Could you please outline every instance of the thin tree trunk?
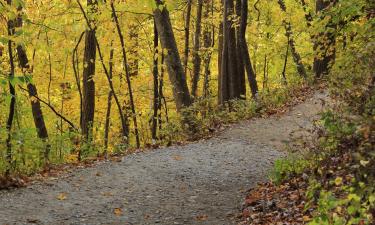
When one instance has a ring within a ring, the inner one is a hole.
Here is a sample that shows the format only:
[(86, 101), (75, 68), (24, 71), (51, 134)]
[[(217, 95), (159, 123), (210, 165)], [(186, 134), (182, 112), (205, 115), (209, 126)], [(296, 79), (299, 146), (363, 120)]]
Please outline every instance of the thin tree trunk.
[[(297, 67), (297, 72), (298, 70), (299, 75), (305, 79), (307, 78), (307, 75), (306, 70), (302, 62), (302, 60), (300, 54), (297, 52), (293, 35), (292, 27), (290, 23), (284, 19), (283, 22), (286, 31), (286, 35), (289, 41), (289, 44), (293, 58), (294, 61)], [(286, 12), (286, 6), (284, 0), (278, 0), (278, 3), (280, 7), (283, 12)]]
[[(48, 134), (44, 119), (43, 113), (41, 107), (40, 101), (36, 98), (38, 95), (37, 89), (35, 84), (28, 82), (27, 85), (28, 93), (31, 100), (30, 100), (32, 111), (34, 122), (37, 132), (38, 137), (45, 142), (48, 142)], [(30, 67), (29, 62), (26, 51), (22, 45), (17, 45), (16, 48), (20, 67), (25, 74), (32, 72)], [(48, 162), (48, 157), (50, 150), (50, 144), (46, 143), (46, 148), (44, 154), (44, 159)], [(22, 27), (23, 23), (22, 17), (23, 16), (19, 15), (16, 20), (15, 25), (17, 27)], [(21, 11), (20, 7), (17, 11)], [(11, 0), (9, 3), (7, 4), (11, 4)]]
[(185, 75), (186, 76), (187, 76), (188, 64), (189, 55), (190, 47), (189, 38), (190, 40), (190, 24), (191, 18), (192, 4), (192, 0), (187, 0), (187, 5), (185, 23), (185, 46), (184, 53), (183, 64)]
[[(205, 67), (204, 72), (204, 80), (203, 89), (204, 97), (206, 98), (210, 96), (210, 88), (211, 64), (212, 52), (210, 48), (213, 48), (215, 43), (214, 42), (214, 35), (215, 30), (214, 29), (214, 25), (207, 25), (206, 24), (205, 29), (203, 36), (204, 40), (204, 47), (206, 51), (205, 57), (204, 60)], [(206, 8), (204, 17), (208, 19), (210, 12), (213, 13), (213, 9), (214, 3), (213, 1), (206, 1)]]
[(218, 48), (218, 92), (218, 100), (219, 104), (223, 104), (223, 100), (226, 94), (222, 91), (226, 91), (227, 90), (222, 88), (224, 88), (222, 82), (226, 80), (227, 79), (223, 76), (226, 76), (226, 74), (223, 74), (223, 69), (225, 69), (225, 67), (223, 65), (224, 45), (224, 24), (225, 23), (221, 22), (219, 27)]
[(178, 50), (171, 23), (170, 20), (169, 13), (165, 5), (163, 5), (163, 2), (159, 0), (155, 0), (158, 6), (154, 11), (154, 16), (157, 28), (163, 49), (167, 49), (167, 53), (165, 57), (167, 67), (170, 80), (173, 86), (173, 92), (177, 110), (180, 111), (184, 108), (190, 106), (192, 102), (183, 68), (178, 51)]
[[(6, 171), (6, 175), (9, 175), (12, 162), (12, 151), (11, 134), (12, 128), (15, 112), (16, 98), (15, 100), (16, 92), (15, 88), (9, 81), (8, 84), (11, 98), (10, 103), (8, 117), (6, 125), (7, 133), (6, 145), (7, 147), (6, 158), (9, 165), (9, 166)], [(8, 42), (9, 59), (10, 65), (10, 70), (9, 77), (11, 80), (14, 76), (15, 67), (14, 62), (12, 44), (13, 43), (10, 39)], [(14, 35), (15, 29), (14, 20), (8, 20), (7, 24), (8, 28), (8, 35), (10, 36)], [(7, 2), (10, 6), (12, 4), (12, 0), (7, 0)]]
[[(96, 36), (94, 36), (98, 53), (102, 67), (106, 76), (111, 92), (112, 90), (114, 100), (115, 100), (119, 113), (121, 121), (122, 131), (122, 133), (125, 143), (128, 143), (129, 135), (129, 130), (128, 125), (127, 118), (123, 112), (122, 107), (121, 109), (121, 104), (117, 95), (114, 89), (114, 86), (111, 78), (110, 77), (109, 72), (104, 62), (104, 58), (102, 54), (100, 46), (97, 40)], [(77, 2), (85, 19), (88, 26), (91, 31), (95, 29), (96, 28), (93, 28), (84, 10), (82, 5), (79, 0), (77, 0)]]
[(169, 122), (169, 118), (168, 107), (166, 99), (164, 95), (163, 89), (164, 87), (164, 77), (165, 71), (164, 67), (165, 63), (164, 56), (164, 51), (162, 51), (161, 54), (161, 66), (159, 84), (159, 114), (158, 118), (159, 130), (163, 129), (162, 128), (162, 107), (164, 104), (164, 108), (165, 114), (166, 122)]
[(154, 21), (154, 45), (153, 70), (153, 112), (151, 129), (152, 139), (155, 140), (157, 139), (158, 112), (160, 108), (159, 105), (161, 103), (159, 95), (159, 86), (158, 57), (158, 45), (159, 39), (158, 34), (155, 23)]
[(199, 79), (200, 79), (201, 60), (200, 53), (200, 46), (201, 28), (203, 4), (203, 0), (197, 0), (197, 9), (196, 28), (195, 35), (194, 42), (195, 40), (194, 46), (193, 65), (193, 69), (192, 90), (192, 95), (195, 99), (196, 98), (198, 93), (197, 92)]
[[(111, 89), (108, 94), (107, 103), (107, 110), (105, 120), (104, 140), (104, 154), (106, 158), (108, 154), (109, 130), (110, 126), (110, 124), (111, 111), (112, 105), (113, 92)], [(112, 42), (111, 45), (110, 55), (109, 64), (109, 76), (111, 80), (113, 77), (113, 64), (114, 50), (112, 47)]]
[(80, 123), (78, 124), (82, 125), (83, 113), (83, 95), (81, 85), (79, 70), (79, 59), (78, 48), (85, 34), (85, 32), (82, 32), (79, 38), (73, 51), (72, 58), (72, 64), (74, 75), (79, 95), (80, 105), (80, 117), (79, 119)]
[(255, 100), (257, 98), (258, 90), (258, 85), (256, 79), (256, 75), (253, 68), (248, 48), (246, 41), (246, 33), (248, 14), (248, 1), (246, 0), (242, 0), (242, 7), (240, 25), (240, 33), (239, 37), (240, 47), (242, 53), (243, 61), (246, 71), (249, 84), (251, 90), (252, 96)]
[(290, 43), (288, 39), (288, 41), (287, 48), (285, 56), (284, 65), (282, 73), (282, 81), (283, 85), (287, 85), (286, 70), (288, 60), (289, 50)]
[(264, 61), (263, 76), (263, 91), (266, 90), (266, 89), (268, 85), (268, 72), (267, 68), (268, 66), (268, 62), (267, 55), (264, 56)]
[(113, 15), (117, 30), (121, 45), (122, 51), (124, 68), (126, 76), (127, 83), (130, 101), (131, 108), (133, 121), (134, 125), (135, 134), (136, 138), (136, 143), (138, 149), (140, 146), (139, 129), (138, 131), (137, 117), (134, 100), (133, 96), (132, 85), (131, 86), (130, 70), (129, 65), (127, 61), (127, 57), (125, 47), (124, 39), (120, 26), (118, 19), (113, 2), (111, 2), (112, 13)]

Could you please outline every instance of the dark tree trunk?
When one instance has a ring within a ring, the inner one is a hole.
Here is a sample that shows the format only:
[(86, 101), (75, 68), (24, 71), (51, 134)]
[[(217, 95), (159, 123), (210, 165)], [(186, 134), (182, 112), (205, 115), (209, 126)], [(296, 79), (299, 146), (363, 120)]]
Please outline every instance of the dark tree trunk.
[(223, 87), (222, 81), (226, 80), (227, 79), (223, 76), (226, 76), (226, 74), (223, 74), (222, 68), (226, 69), (223, 67), (223, 63), (224, 43), (224, 31), (223, 33), (224, 26), (223, 22), (221, 22), (219, 27), (218, 46), (218, 102), (221, 103), (222, 103), (222, 99), (224, 98), (226, 94), (225, 92), (227, 89)]
[(151, 123), (151, 129), (152, 139), (155, 140), (157, 139), (158, 116), (158, 112), (160, 108), (159, 105), (161, 103), (159, 95), (159, 81), (158, 60), (158, 45), (159, 39), (158, 34), (155, 23), (154, 21), (154, 47), (153, 68), (153, 114)]
[[(96, 28), (86, 30), (85, 35), (84, 63), (82, 86), (83, 97), (82, 101), (83, 107), (83, 112), (81, 124), (81, 129), (82, 134), (86, 141), (90, 142), (93, 134), (93, 127), (95, 108), (95, 86), (94, 77), (95, 73), (96, 51), (97, 44), (95, 34), (96, 36)], [(88, 14), (94, 13), (97, 2), (92, 0), (87, 0), (87, 4), (90, 8)], [(90, 21), (91, 24), (95, 21)]]
[[(292, 53), (293, 59), (297, 67), (297, 72), (298, 70), (299, 75), (305, 79), (307, 78), (307, 75), (306, 70), (302, 62), (302, 60), (300, 55), (297, 51), (295, 45), (295, 43), (293, 35), (292, 27), (290, 23), (284, 19), (283, 22), (286, 31), (286, 35), (289, 41), (288, 43)], [(284, 0), (278, 0), (278, 3), (280, 7), (283, 12), (286, 12), (286, 6)]]
[(227, 44), (228, 51), (228, 55), (227, 59), (229, 76), (229, 89), (230, 99), (227, 100), (240, 99), (241, 97), (241, 88), (239, 88), (241, 84), (239, 83), (241, 82), (240, 75), (238, 69), (239, 68), (237, 59), (237, 45), (236, 36), (235, 23), (230, 15), (234, 15), (234, 1), (232, 0), (226, 0), (227, 2), (227, 6), (228, 14), (227, 20), (228, 24), (227, 29), (228, 39), (227, 37), (228, 46)]
[[(11, 135), (12, 127), (15, 113), (16, 97), (15, 99), (16, 93), (16, 91), (13, 85), (9, 82), (8, 83), (11, 99), (10, 101), (8, 117), (6, 125), (7, 133), (8, 131), (6, 142), (7, 149), (6, 156), (7, 161), (9, 165), (7, 166), (9, 166), (6, 171), (6, 174), (9, 175), (11, 163), (12, 163), (12, 150)], [(10, 39), (8, 42), (9, 59), (10, 65), (10, 70), (9, 77), (11, 80), (14, 76), (15, 67), (14, 62), (12, 45), (13, 43)], [(14, 35), (15, 29), (14, 20), (10, 20), (7, 22), (8, 30), (8, 34), (9, 36)], [(7, 0), (7, 2), (10, 6), (12, 4), (12, 0)]]
[[(28, 94), (29, 94), (32, 111), (34, 122), (37, 132), (39, 138), (46, 142), (48, 141), (48, 134), (43, 115), (40, 102), (37, 97), (38, 97), (37, 89), (35, 84), (28, 82), (27, 85)], [(30, 73), (31, 71), (30, 67), (29, 62), (25, 48), (21, 45), (17, 45), (16, 49), (17, 51), (19, 66), (22, 70), (24, 74)], [(22, 17), (23, 16), (19, 15), (16, 20), (14, 25), (17, 27), (22, 27), (23, 23)], [(48, 157), (50, 149), (50, 146), (47, 142), (46, 149), (44, 155), (45, 160), (48, 160)], [(17, 9), (20, 11), (22, 8)]]
[(80, 118), (79, 116), (80, 125), (82, 125), (83, 113), (83, 95), (81, 85), (81, 81), (79, 67), (80, 62), (79, 61), (79, 56), (78, 49), (81, 42), (85, 34), (85, 32), (82, 32), (73, 50), (72, 57), (72, 64), (74, 75), (75, 80), (77, 87), (79, 95), (80, 105)]
[[(107, 157), (108, 148), (109, 136), (110, 121), (112, 104), (113, 92), (111, 89), (108, 94), (107, 105), (107, 110), (105, 120), (104, 140), (104, 155)], [(111, 44), (110, 56), (109, 63), (109, 76), (112, 80), (113, 76), (113, 64), (114, 50), (112, 47), (112, 42)]]
[(193, 0), (187, 0), (187, 5), (185, 21), (185, 42), (184, 53), (183, 64), (185, 75), (186, 77), (187, 75), (188, 67), (188, 63), (190, 47), (190, 23), (191, 19), (192, 3)]
[(193, 62), (193, 71), (192, 88), (191, 92), (193, 97), (196, 98), (197, 96), (198, 83), (200, 78), (201, 61), (200, 52), (200, 44), (201, 30), (202, 24), (201, 26), (202, 18), (203, 0), (197, 0), (198, 5), (197, 6), (196, 28), (194, 41), (195, 41), (194, 45)]
[(289, 50), (290, 43), (288, 39), (286, 54), (285, 52), (285, 56), (284, 63), (282, 74), (282, 81), (283, 85), (287, 85), (286, 70), (288, 60)]
[(167, 67), (170, 80), (173, 86), (173, 92), (177, 110), (179, 111), (185, 107), (190, 106), (192, 102), (191, 98), (187, 84), (186, 78), (178, 51), (177, 46), (172, 27), (170, 20), (169, 13), (162, 1), (156, 0), (158, 8), (154, 10), (154, 16), (157, 29), (162, 46), (166, 51), (165, 59)]
[[(210, 48), (213, 48), (215, 43), (214, 40), (214, 36), (215, 34), (214, 25), (205, 25), (204, 35), (203, 33), (204, 45), (205, 53), (204, 62), (205, 66), (204, 71), (204, 75), (203, 94), (205, 98), (206, 98), (210, 96), (210, 84), (211, 68), (211, 64), (212, 52)], [(206, 0), (205, 2), (206, 8), (204, 18), (208, 18), (210, 14), (210, 12), (213, 14), (214, 1)]]
[(159, 130), (163, 129), (162, 128), (162, 107), (164, 104), (165, 113), (165, 117), (167, 122), (169, 122), (168, 108), (166, 100), (164, 96), (163, 87), (164, 89), (164, 76), (165, 72), (164, 65), (164, 51), (162, 51), (161, 54), (161, 65), (159, 83), (159, 103), (158, 105), (159, 109), (158, 120)]
[(238, 77), (239, 86), (238, 87), (240, 93), (240, 97), (242, 98), (246, 98), (246, 92), (245, 71), (243, 55), (243, 39), (242, 35), (246, 35), (242, 32), (243, 27), (241, 14), (243, 13), (242, 7), (243, 9), (243, 6), (241, 0), (236, 0), (236, 13), (237, 17), (240, 21), (240, 26), (237, 26), (236, 31), (236, 51), (237, 57)]
[(240, 32), (239, 39), (240, 47), (243, 59), (243, 63), (245, 67), (249, 84), (251, 90), (252, 96), (255, 100), (257, 98), (258, 90), (258, 85), (256, 79), (256, 75), (253, 68), (248, 48), (246, 41), (246, 36), (245, 38), (246, 33), (248, 14), (248, 1), (246, 0), (242, 0), (241, 14), (240, 27)]
[(223, 26), (223, 41), (221, 63), (221, 68), (219, 82), (219, 104), (223, 104), (231, 100), (238, 99), (241, 97), (240, 88), (238, 88), (240, 84), (239, 74), (238, 72), (237, 51), (236, 34), (233, 21), (230, 17), (234, 12), (234, 5), (233, 0), (224, 0)]
[[(335, 50), (336, 39), (335, 34), (329, 30), (333, 28), (334, 30), (336, 27), (331, 20), (326, 26), (327, 30), (315, 36), (315, 40), (314, 47), (315, 55), (313, 68), (316, 78), (320, 78), (328, 74), (333, 63), (335, 59), (336, 49)], [(327, 9), (336, 2), (334, 0), (316, 0), (316, 9), (317, 13), (321, 12)], [(323, 16), (322, 20), (324, 18), (324, 14)]]
[(116, 13), (113, 2), (111, 4), (112, 11), (116, 25), (117, 30), (121, 45), (123, 58), (123, 64), (126, 76), (127, 85), (129, 94), (130, 104), (131, 108), (135, 134), (136, 138), (136, 143), (138, 149), (140, 146), (140, 142), (138, 126), (135, 105), (134, 101), (132, 88), (130, 74), (130, 70), (127, 58), (125, 47), (124, 39)]

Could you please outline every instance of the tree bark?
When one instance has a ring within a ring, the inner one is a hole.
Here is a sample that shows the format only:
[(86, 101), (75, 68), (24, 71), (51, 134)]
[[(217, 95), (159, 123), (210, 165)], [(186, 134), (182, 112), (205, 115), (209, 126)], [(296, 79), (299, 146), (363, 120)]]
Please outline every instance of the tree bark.
[(244, 99), (246, 98), (246, 88), (245, 75), (245, 71), (243, 53), (243, 40), (245, 33), (243, 33), (243, 29), (242, 18), (241, 14), (243, 13), (243, 9), (242, 11), (243, 5), (242, 0), (236, 0), (236, 15), (239, 21), (240, 21), (240, 25), (236, 27), (236, 49), (238, 73), (238, 81), (239, 85), (238, 88), (240, 93), (240, 97)]
[(200, 46), (201, 28), (203, 4), (203, 0), (197, 0), (197, 9), (196, 28), (195, 35), (194, 42), (195, 40), (194, 46), (193, 65), (193, 69), (192, 90), (192, 95), (195, 99), (197, 96), (198, 83), (200, 78), (201, 61), (200, 52)]
[(163, 49), (166, 49), (165, 59), (167, 67), (170, 80), (173, 86), (173, 92), (177, 110), (180, 111), (184, 108), (190, 106), (192, 102), (191, 98), (187, 84), (186, 78), (178, 51), (177, 46), (172, 27), (170, 20), (169, 13), (167, 9), (164, 4), (164, 2), (160, 0), (156, 0), (158, 7), (153, 12), (156, 24), (157, 29)]
[[(297, 72), (298, 70), (299, 75), (305, 79), (307, 78), (307, 75), (306, 70), (302, 62), (301, 56), (300, 55), (296, 49), (295, 42), (294, 40), (292, 27), (290, 23), (284, 19), (283, 22), (286, 31), (286, 35), (289, 41), (288, 43), (293, 57), (293, 59), (297, 67)], [(278, 0), (278, 3), (280, 7), (283, 12), (286, 12), (286, 6), (284, 0)]]
[[(110, 120), (112, 104), (113, 92), (111, 89), (108, 94), (107, 103), (107, 110), (105, 120), (104, 140), (104, 155), (107, 157), (108, 148), (109, 136)], [(109, 62), (109, 76), (111, 80), (113, 77), (113, 64), (114, 50), (111, 43), (110, 57)]]
[(134, 125), (134, 130), (136, 138), (136, 143), (138, 149), (140, 146), (139, 130), (138, 129), (137, 117), (134, 100), (131, 82), (129, 65), (127, 59), (127, 54), (126, 54), (124, 38), (122, 33), (118, 19), (114, 6), (113, 2), (111, 2), (112, 13), (114, 18), (117, 30), (121, 45), (123, 60), (123, 66), (125, 71), (127, 84), (128, 88), (130, 103), (132, 114), (133, 121)]
[(159, 81), (158, 60), (158, 54), (159, 56), (158, 49), (158, 45), (159, 40), (158, 33), (156, 28), (155, 21), (154, 22), (154, 47), (153, 68), (153, 114), (151, 123), (151, 129), (152, 139), (155, 140), (157, 139), (158, 116), (158, 112), (160, 108), (159, 105), (161, 103), (159, 95)]
[(221, 68), (219, 82), (219, 104), (223, 104), (230, 100), (239, 99), (241, 96), (240, 87), (240, 80), (238, 70), (236, 36), (233, 20), (229, 18), (234, 12), (234, 5), (233, 0), (224, 0), (223, 26), (223, 44), (222, 57), (220, 58)]
[(187, 76), (188, 64), (189, 55), (190, 47), (190, 24), (191, 18), (192, 4), (192, 0), (187, 0), (187, 5), (185, 21), (185, 44), (184, 53), (183, 64), (185, 75), (186, 76)]
[[(9, 166), (6, 171), (6, 175), (9, 175), (10, 171), (10, 167), (12, 162), (12, 151), (11, 134), (12, 128), (15, 112), (16, 97), (16, 92), (15, 87), (11, 84), (10, 80), (8, 83), (10, 94), (11, 99), (10, 101), (8, 117), (6, 125), (7, 133), (6, 145), (7, 147), (6, 158), (9, 165), (7, 166)], [(14, 62), (12, 44), (13, 42), (10, 40), (8, 40), (8, 48), (9, 54), (10, 70), (9, 77), (10, 79), (14, 78), (15, 67)], [(9, 36), (14, 35), (15, 29), (15, 21), (13, 20), (8, 20), (7, 24), (8, 34)], [(9, 5), (13, 4), (11, 0), (7, 0), (8, 5)]]
[(288, 39), (286, 54), (285, 52), (285, 56), (284, 63), (282, 74), (282, 81), (283, 85), (287, 85), (286, 70), (288, 60), (289, 50), (290, 43)]
[[(328, 30), (336, 27), (331, 20), (326, 26), (327, 30), (315, 36), (315, 40), (314, 47), (315, 55), (313, 68), (316, 78), (318, 79), (328, 74), (333, 63), (335, 59), (336, 50), (335, 47), (336, 42), (336, 38), (334, 33)], [(321, 12), (327, 9), (334, 4), (335, 4), (335, 0), (316, 0), (316, 9), (317, 13)], [(324, 18), (324, 14), (323, 16), (322, 20)]]
[[(205, 66), (204, 71), (204, 75), (203, 92), (204, 98), (206, 98), (210, 96), (210, 84), (211, 68), (211, 64), (212, 52), (211, 48), (213, 48), (215, 43), (214, 40), (215, 30), (214, 25), (210, 24), (205, 26), (204, 35), (203, 33), (204, 45), (205, 53), (204, 62)], [(206, 0), (205, 3), (206, 6), (204, 18), (208, 18), (210, 14), (210, 11), (212, 15), (213, 13), (214, 1)]]
[[(83, 112), (81, 124), (81, 130), (82, 134), (86, 141), (90, 142), (93, 134), (93, 128), (95, 108), (95, 85), (94, 78), (95, 72), (96, 52), (96, 48), (97, 44), (95, 34), (96, 36), (96, 28), (86, 30), (85, 35), (84, 63), (83, 75), (82, 82), (82, 91), (83, 97), (82, 101), (83, 107)], [(88, 7), (91, 7), (87, 13), (90, 14), (94, 13), (97, 2), (92, 0), (87, 0)], [(89, 21), (90, 23), (94, 23), (96, 21)]]
[(243, 63), (245, 67), (249, 84), (251, 90), (252, 96), (255, 100), (257, 98), (258, 90), (258, 86), (255, 72), (253, 68), (248, 48), (246, 41), (246, 32), (248, 16), (248, 1), (246, 0), (242, 0), (240, 27), (239, 44), (240, 42), (240, 50), (242, 54), (243, 59)]
[[(38, 94), (36, 85), (28, 81), (27, 82), (27, 87), (31, 105), (34, 122), (36, 128), (37, 134), (39, 138), (46, 142), (48, 141), (48, 134), (44, 119), (44, 118), (39, 99), (37, 98)], [(17, 45), (16, 48), (19, 62), (19, 66), (22, 70), (24, 74), (30, 73), (31, 71), (30, 67), (29, 62), (25, 48), (21, 45)], [(22, 15), (18, 15), (18, 16), (14, 22), (15, 27), (22, 27), (23, 25)], [(50, 146), (47, 142), (46, 148), (44, 153), (44, 157), (48, 162), (48, 157), (50, 149)], [(8, 1), (8, 4), (11, 4), (11, 1)], [(21, 8), (18, 8), (18, 11), (21, 11)], [(15, 35), (12, 32), (11, 35)]]

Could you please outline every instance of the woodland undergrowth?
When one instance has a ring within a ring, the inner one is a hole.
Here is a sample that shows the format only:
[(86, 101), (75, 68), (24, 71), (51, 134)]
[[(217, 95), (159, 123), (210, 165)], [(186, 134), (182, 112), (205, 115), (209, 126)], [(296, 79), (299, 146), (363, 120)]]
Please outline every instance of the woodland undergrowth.
[[(375, 80), (375, 43), (372, 35), (369, 31), (337, 57), (336, 63), (331, 72), (329, 82), (329, 91), (333, 102), (332, 107), (321, 114), (321, 118), (315, 123), (315, 127), (310, 135), (310, 140), (300, 142), (304, 144), (292, 150), (289, 157), (277, 161), (270, 175), (271, 181), (260, 184), (248, 194), (243, 207), (241, 224), (308, 224), (312, 225), (321, 224), (333, 224), (337, 225), (348, 224), (375, 224)], [(373, 24), (370, 19), (369, 25)]]

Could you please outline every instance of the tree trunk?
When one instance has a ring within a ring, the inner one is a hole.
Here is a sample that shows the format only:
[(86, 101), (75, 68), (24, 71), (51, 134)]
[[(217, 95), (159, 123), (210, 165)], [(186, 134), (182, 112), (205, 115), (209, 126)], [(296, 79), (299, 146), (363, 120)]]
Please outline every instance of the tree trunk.
[(253, 68), (248, 48), (245, 35), (246, 35), (247, 22), (248, 18), (248, 1), (246, 0), (242, 0), (240, 27), (240, 32), (239, 39), (240, 47), (243, 59), (243, 63), (245, 67), (249, 84), (251, 90), (252, 96), (255, 100), (257, 98), (258, 90), (258, 85), (256, 79), (256, 75)]
[(140, 146), (139, 132), (138, 127), (137, 118), (132, 88), (130, 74), (130, 70), (129, 65), (127, 60), (127, 56), (125, 48), (125, 44), (124, 39), (116, 13), (113, 2), (112, 1), (111, 6), (113, 15), (116, 25), (117, 30), (121, 45), (123, 60), (123, 66), (125, 71), (127, 84), (128, 88), (130, 103), (132, 114), (133, 121), (134, 125), (134, 130), (136, 138), (136, 143), (138, 149)]
[(240, 80), (238, 70), (236, 36), (233, 20), (229, 18), (234, 12), (234, 7), (233, 0), (224, 0), (223, 26), (223, 46), (221, 61), (221, 68), (219, 82), (219, 104), (223, 104), (230, 100), (239, 99), (241, 96), (239, 85), (240, 87)]
[[(313, 68), (315, 75), (318, 79), (328, 74), (333, 62), (334, 62), (336, 52), (335, 48), (336, 38), (334, 33), (329, 31), (331, 29), (336, 27), (331, 20), (330, 20), (326, 26), (327, 30), (315, 36), (315, 40), (314, 47), (315, 55)], [(336, 2), (333, 0), (316, 0), (316, 9), (317, 13), (321, 12), (327, 9)], [(320, 19), (324, 19), (324, 17)]]
[[(38, 137), (45, 142), (49, 141), (48, 140), (48, 134), (44, 119), (43, 113), (42, 111), (40, 102), (37, 97), (38, 95), (36, 85), (28, 81), (27, 86), (28, 94), (29, 94), (32, 111), (34, 122), (37, 132)], [(19, 62), (19, 66), (25, 74), (31, 72), (29, 62), (25, 48), (21, 45), (17, 45), (16, 48)], [(19, 15), (16, 20), (14, 25), (17, 27), (22, 27), (23, 24), (22, 15)], [(47, 143), (44, 155), (45, 160), (48, 160), (48, 157), (50, 149), (50, 145)], [(8, 4), (12, 4), (10, 0)], [(21, 11), (20, 7), (17, 11)], [(10, 34), (13, 35), (13, 33)]]
[[(286, 35), (289, 41), (288, 43), (292, 53), (293, 59), (297, 67), (297, 72), (298, 70), (299, 75), (305, 79), (307, 78), (307, 75), (306, 70), (302, 62), (301, 56), (300, 55), (297, 51), (295, 45), (295, 43), (293, 35), (292, 27), (290, 23), (284, 19), (283, 22), (286, 31)], [(284, 0), (278, 0), (278, 3), (282, 11), (286, 13), (286, 6)]]
[(191, 18), (192, 4), (192, 0), (187, 0), (187, 5), (185, 21), (185, 44), (184, 53), (183, 64), (184, 68), (185, 76), (187, 76), (188, 64), (189, 55), (190, 47), (190, 24)]
[(226, 94), (225, 92), (227, 89), (222, 86), (222, 82), (226, 80), (225, 76), (227, 75), (225, 73), (224, 75), (222, 69), (226, 69), (223, 67), (223, 63), (224, 45), (224, 34), (223, 30), (224, 28), (224, 24), (225, 23), (221, 22), (219, 27), (218, 46), (218, 91), (218, 101), (221, 105), (223, 102), (223, 98), (224, 98)]
[(200, 53), (200, 43), (201, 29), (203, 2), (203, 0), (197, 0), (198, 5), (197, 6), (197, 12), (196, 25), (194, 49), (193, 62), (193, 69), (192, 90), (192, 95), (195, 99), (197, 97), (198, 81), (199, 83), (200, 75), (201, 60)]
[(243, 12), (242, 7), (243, 9), (243, 6), (241, 0), (236, 0), (236, 15), (240, 22), (240, 26), (236, 26), (236, 51), (237, 57), (236, 62), (237, 60), (238, 74), (238, 79), (239, 84), (238, 88), (240, 93), (240, 97), (244, 99), (246, 98), (246, 88), (245, 75), (245, 71), (243, 53), (242, 48), (243, 50), (243, 39), (242, 35), (245, 35), (242, 30), (243, 30), (242, 18), (241, 15)]
[(284, 63), (282, 74), (282, 81), (283, 85), (287, 85), (286, 70), (288, 60), (289, 50), (290, 43), (288, 39), (286, 54), (285, 52), (285, 56)]
[[(104, 140), (104, 154), (106, 158), (107, 156), (108, 148), (109, 136), (110, 120), (112, 104), (113, 92), (111, 89), (108, 94), (107, 105), (107, 110), (105, 120)], [(114, 50), (111, 43), (110, 57), (109, 62), (109, 76), (111, 80), (113, 77), (113, 64)]]
[[(213, 48), (215, 43), (214, 40), (215, 30), (214, 25), (205, 25), (204, 35), (203, 33), (205, 54), (204, 61), (205, 66), (204, 71), (204, 77), (203, 92), (204, 98), (206, 98), (210, 96), (210, 84), (211, 68), (211, 64), (212, 52), (211, 48)], [(213, 1), (206, 0), (208, 1), (205, 1), (206, 8), (204, 17), (208, 19), (210, 12), (213, 13), (213, 9), (214, 3)]]
[(159, 98), (159, 82), (158, 61), (158, 45), (159, 39), (158, 34), (155, 23), (154, 21), (154, 47), (153, 68), (153, 114), (151, 123), (151, 129), (152, 139), (155, 140), (157, 139), (157, 133), (158, 117), (159, 105), (161, 102)]
[(185, 107), (190, 106), (192, 102), (183, 68), (182, 66), (180, 57), (178, 51), (177, 46), (172, 27), (170, 20), (169, 13), (165, 5), (160, 0), (156, 0), (158, 7), (153, 12), (157, 28), (163, 49), (167, 49), (165, 59), (167, 67), (170, 80), (173, 86), (173, 92), (177, 110), (180, 111)]
[[(83, 111), (81, 129), (82, 134), (86, 141), (90, 142), (93, 134), (93, 127), (95, 108), (95, 85), (94, 78), (95, 72), (96, 52), (96, 48), (97, 44), (95, 34), (96, 36), (96, 28), (86, 30), (85, 35), (84, 63), (82, 86), (83, 96)], [(88, 14), (94, 13), (97, 2), (92, 0), (87, 0), (87, 4), (90, 8)], [(96, 21), (90, 21), (91, 24)]]
[[(9, 165), (7, 166), (9, 166), (6, 171), (6, 174), (9, 175), (11, 163), (12, 163), (12, 150), (11, 135), (12, 127), (15, 113), (16, 97), (15, 99), (16, 93), (16, 91), (13, 85), (12, 85), (9, 80), (8, 84), (10, 93), (11, 100), (10, 101), (8, 117), (6, 125), (7, 133), (6, 145), (7, 147), (6, 158)], [(14, 43), (10, 40), (8, 40), (8, 48), (9, 54), (10, 70), (9, 77), (11, 80), (14, 76), (15, 68), (13, 54), (12, 43)], [(15, 29), (15, 21), (13, 20), (8, 20), (7, 25), (8, 31), (8, 35), (10, 36), (14, 35)], [(12, 4), (12, 0), (7, 0), (7, 2), (10, 6)]]

